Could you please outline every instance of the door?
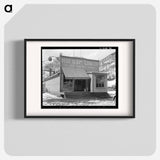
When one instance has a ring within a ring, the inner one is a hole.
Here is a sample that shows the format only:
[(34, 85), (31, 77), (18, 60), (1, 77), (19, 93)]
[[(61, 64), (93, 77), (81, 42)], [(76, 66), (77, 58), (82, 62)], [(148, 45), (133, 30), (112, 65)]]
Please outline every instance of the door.
[(74, 91), (85, 91), (86, 87), (86, 80), (75, 80), (75, 84)]

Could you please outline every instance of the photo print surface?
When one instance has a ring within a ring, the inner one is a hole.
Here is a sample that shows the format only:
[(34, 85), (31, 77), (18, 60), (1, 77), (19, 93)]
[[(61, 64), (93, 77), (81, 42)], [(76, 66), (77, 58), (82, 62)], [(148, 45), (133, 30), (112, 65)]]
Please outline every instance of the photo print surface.
[(50, 108), (61, 108), (59, 109), (68, 108), (78, 109), (83, 108), (98, 108), (96, 109), (105, 108), (118, 108), (118, 47), (111, 47), (106, 46), (102, 47), (41, 47), (41, 109)]

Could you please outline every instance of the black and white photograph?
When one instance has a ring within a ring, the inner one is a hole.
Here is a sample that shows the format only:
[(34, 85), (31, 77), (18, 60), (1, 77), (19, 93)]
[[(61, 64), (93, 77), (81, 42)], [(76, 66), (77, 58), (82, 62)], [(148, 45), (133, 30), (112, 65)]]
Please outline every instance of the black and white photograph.
[(118, 47), (112, 47), (108, 46), (100, 47), (88, 47), (41, 47), (41, 106), (43, 109), (48, 108), (85, 108), (118, 108), (118, 102), (117, 98), (118, 92), (118, 67), (117, 69), (118, 61)]

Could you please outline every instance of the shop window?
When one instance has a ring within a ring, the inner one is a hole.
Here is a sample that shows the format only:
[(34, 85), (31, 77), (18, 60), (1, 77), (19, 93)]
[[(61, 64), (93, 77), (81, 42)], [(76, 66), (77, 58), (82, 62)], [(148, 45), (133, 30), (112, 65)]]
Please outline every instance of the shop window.
[(68, 87), (72, 87), (73, 82), (72, 84), (73, 81), (68, 79), (66, 79), (64, 78), (64, 86)]
[(103, 76), (96, 76), (96, 85), (97, 89), (99, 87), (104, 87), (105, 77)]

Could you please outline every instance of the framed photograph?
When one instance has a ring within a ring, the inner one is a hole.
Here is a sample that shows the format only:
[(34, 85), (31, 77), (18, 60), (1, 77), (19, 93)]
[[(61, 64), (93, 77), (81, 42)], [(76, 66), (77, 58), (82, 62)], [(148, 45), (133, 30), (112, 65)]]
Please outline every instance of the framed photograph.
[(135, 40), (133, 39), (24, 39), (25, 65), (25, 111), (24, 116), (27, 118), (31, 117), (32, 118), (76, 117), (95, 117), (102, 118), (100, 117), (113, 118), (135, 118)]

